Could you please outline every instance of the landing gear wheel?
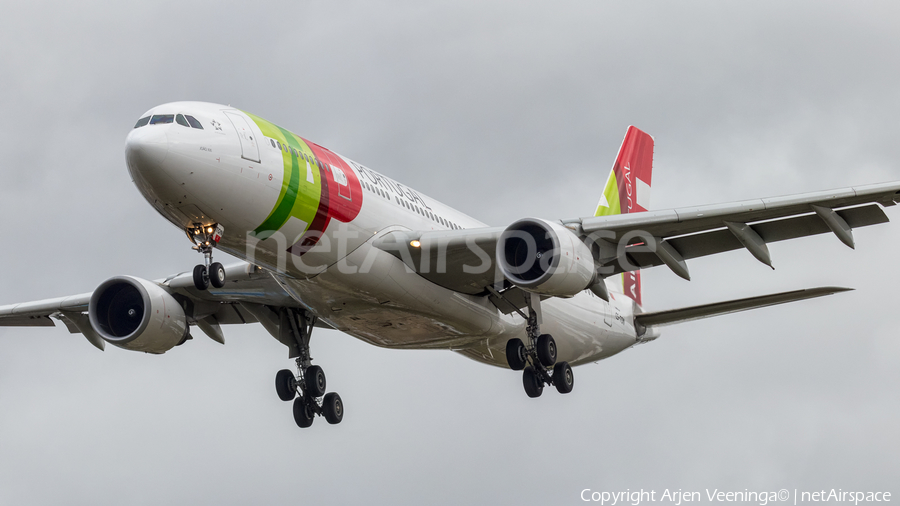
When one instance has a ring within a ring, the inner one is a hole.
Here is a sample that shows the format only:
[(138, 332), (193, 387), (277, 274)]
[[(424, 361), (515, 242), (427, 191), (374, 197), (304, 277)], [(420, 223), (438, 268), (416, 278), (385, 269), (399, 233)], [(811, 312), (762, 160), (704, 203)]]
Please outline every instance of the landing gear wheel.
[(516, 338), (508, 341), (506, 347), (506, 356), (509, 367), (513, 370), (522, 370), (527, 364), (526, 357), (527, 357), (524, 342), (520, 339)]
[(221, 263), (215, 262), (217, 263), (213, 263), (209, 266), (208, 275), (209, 283), (216, 288), (221, 288), (225, 286), (226, 277), (225, 270)]
[(300, 428), (307, 428), (311, 426), (314, 420), (315, 413), (312, 411), (311, 406), (309, 406), (305, 397), (299, 397), (294, 400), (293, 409), (293, 414), (295, 421)]
[(542, 394), (543, 388), (543, 382), (532, 366), (528, 366), (524, 368), (523, 377), (523, 385), (527, 395), (532, 398), (538, 397)]
[(343, 413), (343, 405), (340, 396), (336, 393), (332, 392), (325, 395), (322, 408), (324, 416), (329, 424), (337, 424), (342, 421)]
[(197, 290), (204, 291), (208, 289), (210, 281), (207, 269), (204, 265), (196, 265), (193, 271), (193, 279), (194, 285)]
[(294, 399), (296, 395), (296, 381), (293, 373), (288, 369), (278, 371), (275, 378), (275, 383), (276, 391), (280, 399), (284, 401), (290, 401)]
[(574, 378), (572, 369), (566, 361), (556, 364), (553, 371), (553, 381), (559, 393), (564, 394), (569, 393), (572, 391), (574, 384)]
[(325, 394), (326, 384), (326, 378), (323, 370), (320, 366), (313, 365), (306, 369), (305, 379), (306, 385), (306, 392), (312, 397), (319, 397)]
[(557, 349), (555, 341), (551, 335), (547, 334), (541, 334), (537, 341), (537, 354), (541, 364), (548, 368), (553, 366), (555, 364), (557, 357)]

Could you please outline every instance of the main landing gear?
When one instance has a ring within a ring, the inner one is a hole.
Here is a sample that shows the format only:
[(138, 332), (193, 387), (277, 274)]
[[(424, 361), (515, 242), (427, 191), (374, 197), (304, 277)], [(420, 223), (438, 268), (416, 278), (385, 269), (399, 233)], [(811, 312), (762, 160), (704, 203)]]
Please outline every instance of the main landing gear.
[(527, 320), (526, 331), (527, 346), (520, 338), (511, 339), (507, 342), (506, 351), (507, 362), (512, 370), (523, 370), (523, 385), (527, 395), (532, 398), (539, 397), (542, 393), (545, 384), (555, 386), (558, 391), (564, 394), (572, 391), (574, 384), (574, 378), (571, 366), (565, 361), (557, 363), (557, 349), (555, 341), (550, 334), (540, 334), (540, 303), (538, 297), (529, 295), (526, 300), (528, 301), (528, 315), (519, 312)]
[(226, 277), (225, 270), (221, 263), (212, 262), (212, 252), (224, 232), (224, 227), (218, 224), (206, 225), (195, 223), (193, 227), (186, 229), (187, 235), (195, 245), (193, 249), (204, 255), (204, 263), (194, 267), (193, 274), (193, 280), (195, 288), (200, 291), (207, 290), (210, 285), (216, 288), (224, 288)]
[(298, 427), (306, 428), (311, 426), (316, 415), (323, 416), (329, 424), (339, 424), (342, 420), (344, 411), (341, 397), (335, 392), (326, 393), (326, 378), (323, 369), (319, 366), (311, 364), (309, 344), (311, 334), (317, 319), (306, 311), (284, 308), (281, 315), (281, 333), (290, 333), (298, 346), (290, 348), (297, 353), (296, 362), (297, 374), (287, 369), (281, 370), (276, 374), (275, 381), (276, 392), (282, 401), (293, 401), (293, 415)]

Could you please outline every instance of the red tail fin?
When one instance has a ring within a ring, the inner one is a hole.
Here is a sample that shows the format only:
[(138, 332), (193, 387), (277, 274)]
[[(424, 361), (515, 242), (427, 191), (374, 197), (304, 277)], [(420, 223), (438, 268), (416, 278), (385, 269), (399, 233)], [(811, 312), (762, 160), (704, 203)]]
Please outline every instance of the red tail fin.
[[(609, 177), (602, 197), (594, 216), (632, 213), (645, 211), (649, 209), (654, 141), (652, 137), (634, 126), (629, 126)], [(641, 292), (640, 271), (632, 271), (623, 274), (623, 292), (640, 305), (642, 301)]]

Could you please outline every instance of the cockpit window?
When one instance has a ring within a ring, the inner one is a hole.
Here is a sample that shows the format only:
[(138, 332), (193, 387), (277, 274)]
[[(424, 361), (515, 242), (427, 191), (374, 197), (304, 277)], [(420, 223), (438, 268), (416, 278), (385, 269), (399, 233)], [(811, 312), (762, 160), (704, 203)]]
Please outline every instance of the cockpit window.
[(151, 119), (150, 116), (148, 116), (142, 118), (138, 120), (134, 128), (139, 128), (147, 125)]
[(187, 121), (183, 115), (182, 114), (178, 114), (175, 119), (176, 123), (185, 127), (189, 127), (189, 125)]
[(201, 124), (197, 119), (192, 116), (188, 115), (185, 115), (185, 117), (188, 122), (192, 128), (200, 129), (204, 129), (203, 128)]
[(170, 114), (165, 115), (153, 115), (150, 120), (150, 125), (161, 124), (168, 124), (174, 122), (174, 115)]

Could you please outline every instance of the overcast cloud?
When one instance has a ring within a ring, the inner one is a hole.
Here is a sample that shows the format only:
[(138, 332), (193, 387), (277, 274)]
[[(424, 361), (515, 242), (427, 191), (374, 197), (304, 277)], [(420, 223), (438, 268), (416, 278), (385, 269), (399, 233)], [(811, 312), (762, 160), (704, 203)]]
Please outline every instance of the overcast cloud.
[[(246, 109), (496, 226), (530, 215), (559, 220), (591, 214), (628, 124), (644, 129), (656, 138), (652, 207), (658, 209), (900, 180), (900, 6), (895, 2), (456, 2), (4, 2), (0, 22), (0, 266), (0, 305), (90, 291), (110, 276), (128, 274), (152, 279), (189, 269), (199, 260), (182, 233), (158, 216), (133, 187), (124, 165), (124, 138), (139, 115), (160, 102), (203, 99)], [(813, 286), (851, 286), (855, 292), (666, 328), (658, 341), (577, 369), (574, 393), (527, 399), (518, 373), (480, 365), (450, 352), (394, 351), (376, 348), (338, 332), (316, 330), (312, 353), (347, 406), (343, 424), (299, 430), (272, 387), (275, 371), (290, 366), (285, 349), (259, 326), (227, 327), (225, 347), (196, 333), (194, 340), (159, 357), (111, 348), (102, 353), (65, 329), (0, 329), (0, 504), (580, 504), (581, 490), (825, 489), (900, 491), (900, 366), (897, 299), (900, 212), (886, 210), (895, 223), (856, 231), (856, 252), (829, 235), (771, 245), (775, 272), (742, 251), (691, 261), (691, 283), (659, 268), (644, 273), (645, 305), (653, 310)]]

